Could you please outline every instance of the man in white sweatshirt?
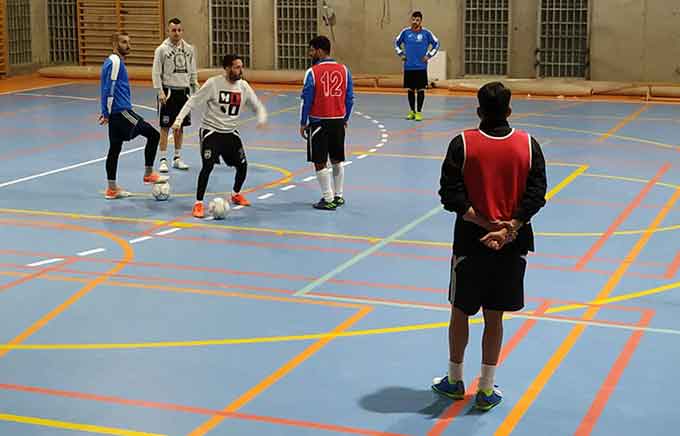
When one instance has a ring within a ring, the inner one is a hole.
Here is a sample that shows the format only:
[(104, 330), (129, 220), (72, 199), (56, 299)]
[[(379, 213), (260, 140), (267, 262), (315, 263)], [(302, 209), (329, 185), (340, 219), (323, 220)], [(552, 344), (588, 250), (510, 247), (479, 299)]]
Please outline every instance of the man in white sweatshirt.
[(204, 218), (204, 208), (203, 201), (209, 178), (215, 164), (219, 164), (220, 156), (227, 165), (236, 168), (235, 178), (230, 203), (248, 207), (250, 203), (241, 192), (247, 173), (247, 161), (243, 144), (237, 129), (239, 116), (244, 105), (248, 104), (256, 113), (258, 128), (267, 122), (267, 111), (249, 84), (242, 79), (243, 69), (242, 59), (238, 55), (226, 54), (223, 59), (224, 74), (209, 78), (196, 94), (192, 95), (175, 119), (172, 129), (178, 129), (193, 108), (203, 106), (203, 116), (199, 132), (202, 163), (197, 185), (196, 201), (191, 214), (197, 218)]
[[(169, 127), (173, 125), (177, 115), (191, 94), (195, 93), (198, 89), (196, 57), (194, 48), (183, 40), (183, 30), (180, 18), (171, 18), (168, 23), (168, 38), (155, 50), (152, 74), (153, 85), (158, 93), (159, 112), (160, 118), (159, 122), (161, 131), (159, 171), (163, 173), (168, 172), (167, 152)], [(190, 116), (187, 116), (179, 127), (173, 128), (173, 132), (175, 152), (173, 162), (173, 167), (182, 170), (188, 170), (188, 166), (181, 160), (181, 150), (183, 139), (183, 127), (191, 124)]]

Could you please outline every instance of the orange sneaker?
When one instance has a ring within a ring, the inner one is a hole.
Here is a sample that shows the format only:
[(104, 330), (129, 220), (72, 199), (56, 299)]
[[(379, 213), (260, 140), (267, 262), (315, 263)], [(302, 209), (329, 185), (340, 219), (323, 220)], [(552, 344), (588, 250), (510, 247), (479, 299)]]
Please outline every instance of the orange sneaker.
[(237, 194), (232, 194), (231, 197), (231, 201), (233, 204), (245, 206), (249, 206), (252, 204), (245, 197), (245, 196), (239, 193)]
[(107, 188), (105, 192), (105, 199), (110, 200), (115, 199), (126, 198), (131, 196), (132, 195), (128, 192), (119, 187), (116, 189)]
[(192, 211), (192, 215), (197, 218), (204, 218), (204, 207), (203, 202), (196, 202), (193, 207)]
[(168, 181), (169, 177), (167, 176), (163, 176), (155, 172), (152, 172), (152, 173), (143, 177), (143, 182), (146, 184), (155, 184), (164, 183)]

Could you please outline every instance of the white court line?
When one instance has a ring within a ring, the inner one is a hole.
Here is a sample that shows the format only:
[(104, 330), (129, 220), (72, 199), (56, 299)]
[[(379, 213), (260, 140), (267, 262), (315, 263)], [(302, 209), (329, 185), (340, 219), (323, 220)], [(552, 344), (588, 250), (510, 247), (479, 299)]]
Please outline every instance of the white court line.
[(373, 153), (377, 151), (377, 149), (375, 148), (373, 148), (368, 151), (371, 153)]
[(234, 210), (239, 210), (245, 207), (242, 205), (238, 205), (232, 208)]
[(278, 94), (279, 97), (287, 97), (287, 95), (285, 94)]
[(293, 184), (291, 185), (290, 185), (280, 188), (281, 191), (287, 191), (296, 187), (297, 186)]
[(376, 147), (378, 148), (382, 148), (383, 144), (381, 143), (379, 144), (377, 144)]
[(57, 84), (47, 85), (17, 90), (12, 91), (8, 91), (0, 93), (0, 95), (20, 95), (25, 92), (30, 91), (40, 90), (52, 88), (69, 85), (75, 84), (78, 82), (65, 82), (67, 83)]
[(256, 198), (263, 200), (271, 197), (275, 195), (272, 193), (267, 193), (262, 195)]
[(65, 260), (62, 258), (52, 258), (54, 259), (50, 259), (37, 262), (26, 265), (29, 267), (35, 267), (50, 264), (60, 262)]
[(363, 159), (367, 157), (369, 155), (364, 154), (359, 156), (358, 155), (357, 159)]
[(383, 128), (379, 130), (382, 132), (385, 133), (387, 132), (387, 129)]
[(378, 128), (383, 129), (386, 127), (382, 124), (380, 124), (379, 123)]
[(106, 251), (106, 249), (102, 248), (96, 248), (98, 249), (94, 249), (81, 252), (77, 253), (77, 256), (81, 256), (81, 257)]
[[(2, 188), (27, 181), (50, 175), (67, 171), (73, 169), (88, 165), (99, 162), (106, 161), (106, 156), (101, 158), (95, 159), (87, 161), (57, 169), (48, 171), (30, 176), (25, 177), (2, 183), (0, 183), (0, 188)], [(146, 147), (142, 146), (129, 150), (119, 153), (122, 155), (129, 154), (143, 149)]]
[(389, 136), (388, 134), (384, 133), (380, 136), (382, 136), (382, 138), (388, 138)]
[[(595, 321), (572, 319), (563, 319), (551, 318), (522, 313), (507, 314), (508, 319), (514, 318), (531, 319), (541, 321), (556, 323), (584, 325), (595, 327), (635, 331), (640, 331), (652, 333), (680, 335), (680, 330), (629, 325), (621, 325), (611, 324)], [(374, 305), (405, 308), (420, 309), (444, 312), (450, 312), (450, 306), (439, 307), (414, 303), (406, 303), (366, 300), (358, 298), (329, 296), (318, 294), (305, 294), (304, 298), (310, 298), (368, 305)]]
[(353, 112), (358, 115), (363, 115), (363, 113), (358, 111)]
[(316, 179), (316, 176), (310, 176), (308, 177), (303, 179), (304, 182), (308, 182), (313, 180)]
[[(19, 93), (16, 95), (50, 98), (56, 98), (76, 100), (87, 101), (99, 101), (99, 99), (90, 97), (70, 96), (50, 94), (25, 93)], [(150, 111), (157, 112), (157, 109), (145, 105), (133, 104), (132, 106), (148, 110)]]
[(374, 119), (371, 121), (375, 124), (378, 124), (379, 122), (379, 121)]
[(381, 142), (385, 143), (386, 142), (389, 140), (387, 138), (383, 138), (382, 140), (381, 138)]
[(352, 161), (346, 161), (342, 163), (342, 165), (343, 167), (352, 164)]
[(153, 238), (150, 236), (144, 236), (142, 237), (130, 240), (129, 243), (132, 244), (133, 244), (145, 241)]
[(180, 228), (173, 228), (166, 230), (155, 233), (157, 234), (155, 235), (162, 236), (174, 233), (181, 230)]
[(364, 115), (363, 117), (368, 120), (370, 120), (372, 117), (368, 115)]

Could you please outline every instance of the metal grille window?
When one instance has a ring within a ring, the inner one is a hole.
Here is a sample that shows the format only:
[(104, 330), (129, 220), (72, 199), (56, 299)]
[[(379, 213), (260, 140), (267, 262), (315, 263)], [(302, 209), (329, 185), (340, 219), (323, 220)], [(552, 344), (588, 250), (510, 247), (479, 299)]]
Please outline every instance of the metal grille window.
[(508, 38), (509, 0), (466, 0), (465, 5), (464, 33), (465, 53), (465, 74), (474, 75), (506, 75), (508, 60)]
[(48, 0), (48, 22), (50, 45), (50, 62), (55, 63), (61, 63), (76, 64), (78, 60), (77, 25), (77, 15), (76, 0)]
[(309, 41), (318, 34), (318, 7), (317, 0), (276, 0), (275, 4), (276, 12), (276, 69), (282, 69), (303, 70), (308, 68), (310, 64), (308, 53)]
[(250, 0), (210, 0), (211, 26), (211, 61), (213, 66), (221, 67), (222, 58), (226, 54), (238, 54), (243, 57), (243, 61), (246, 66), (250, 66), (251, 58), (251, 31), (250, 8)]
[(538, 64), (540, 77), (586, 77), (589, 53), (588, 40), (588, 0), (542, 0), (541, 5), (539, 23), (540, 32), (538, 44), (539, 50)]
[(9, 39), (9, 60), (11, 65), (18, 65), (31, 63), (32, 59), (31, 40), (30, 0), (7, 0), (7, 31)]

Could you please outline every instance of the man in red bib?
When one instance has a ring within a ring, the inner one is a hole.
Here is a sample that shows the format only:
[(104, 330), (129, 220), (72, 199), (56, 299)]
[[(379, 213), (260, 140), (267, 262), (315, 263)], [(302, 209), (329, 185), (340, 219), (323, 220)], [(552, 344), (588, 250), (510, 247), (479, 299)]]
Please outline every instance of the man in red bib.
[(507, 120), (511, 113), (510, 103), (511, 91), (498, 82), (485, 84), (478, 92), (480, 124), (479, 129), (468, 130), (452, 139), (442, 167), (439, 193), (445, 209), (457, 214), (454, 233), (454, 252), (452, 260), (449, 299), (452, 305), (452, 311), (449, 329), (449, 368), (447, 376), (436, 380), (432, 387), (436, 392), (454, 399), (463, 399), (465, 392), (463, 377), (463, 358), (468, 339), (468, 317), (477, 313), (482, 307), (485, 325), (482, 342), (482, 356), (481, 375), (476, 400), (476, 408), (488, 411), (502, 401), (502, 393), (494, 386), (494, 378), (502, 344), (502, 319), (504, 311), (518, 311), (524, 307), (524, 291), (523, 287), (527, 253), (534, 250), (534, 240), (530, 220), (544, 205), (547, 184), (544, 159), (539, 143), (527, 133), (510, 127)]

